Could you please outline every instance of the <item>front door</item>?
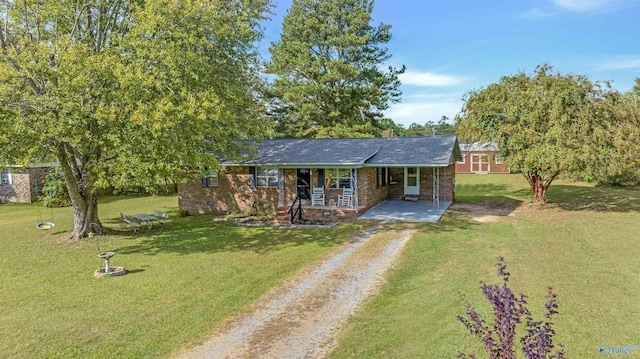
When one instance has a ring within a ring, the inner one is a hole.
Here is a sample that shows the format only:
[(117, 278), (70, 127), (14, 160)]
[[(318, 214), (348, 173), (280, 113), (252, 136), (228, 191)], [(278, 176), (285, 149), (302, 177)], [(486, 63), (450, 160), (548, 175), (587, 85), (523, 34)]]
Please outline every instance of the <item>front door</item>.
[(404, 174), (404, 195), (420, 195), (419, 171), (419, 167), (405, 167)]
[(296, 172), (297, 179), (296, 184), (297, 182), (297, 195), (302, 199), (307, 200), (311, 199), (310, 195), (311, 173), (311, 169), (302, 169), (298, 168)]

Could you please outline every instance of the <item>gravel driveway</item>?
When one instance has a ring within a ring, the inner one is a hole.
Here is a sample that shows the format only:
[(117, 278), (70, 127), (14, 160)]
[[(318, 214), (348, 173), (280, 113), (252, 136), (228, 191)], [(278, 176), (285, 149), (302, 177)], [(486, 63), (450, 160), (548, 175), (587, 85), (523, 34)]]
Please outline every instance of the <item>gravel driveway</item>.
[(384, 224), (379, 224), (359, 235), (337, 254), (316, 267), (269, 293), (257, 303), (254, 310), (237, 318), (217, 333), (205, 343), (182, 354), (180, 358), (322, 358), (335, 346), (335, 334), (340, 327), (365, 299), (377, 292), (377, 288), (384, 280), (383, 273), (390, 268), (411, 236), (412, 230), (397, 232), (397, 238), (374, 245), (365, 246), (380, 230)]

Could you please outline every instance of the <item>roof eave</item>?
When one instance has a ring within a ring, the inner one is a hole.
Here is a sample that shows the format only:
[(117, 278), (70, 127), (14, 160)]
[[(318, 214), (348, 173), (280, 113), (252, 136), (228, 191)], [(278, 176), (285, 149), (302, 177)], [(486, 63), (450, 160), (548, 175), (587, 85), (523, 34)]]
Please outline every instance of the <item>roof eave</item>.
[(316, 168), (339, 167), (363, 167), (363, 162), (355, 162), (353, 163), (223, 163), (224, 166), (234, 166), (238, 167), (245, 166), (258, 166), (271, 167), (294, 168)]
[(389, 164), (381, 163), (379, 164), (366, 164), (362, 167), (446, 167), (452, 164), (453, 163), (431, 163), (427, 164), (405, 163), (399, 163)]

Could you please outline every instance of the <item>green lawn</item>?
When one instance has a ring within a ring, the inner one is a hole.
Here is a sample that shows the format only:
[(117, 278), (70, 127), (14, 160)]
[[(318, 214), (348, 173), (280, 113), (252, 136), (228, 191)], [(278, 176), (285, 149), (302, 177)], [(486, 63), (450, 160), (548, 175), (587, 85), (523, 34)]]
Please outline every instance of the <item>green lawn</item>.
[[(176, 197), (102, 197), (99, 214), (111, 233), (100, 242), (100, 251), (117, 251), (111, 264), (128, 268), (128, 275), (117, 278), (94, 279), (93, 271), (101, 267), (96, 239), (73, 244), (64, 239), (71, 228), (70, 208), (50, 210), (31, 205), (0, 204), (0, 308), (0, 352), (3, 357), (30, 358), (38, 357), (127, 358), (162, 357), (200, 340), (303, 266), (326, 257), (360, 225), (344, 224), (334, 229), (284, 229), (236, 227), (228, 223), (212, 222), (209, 216), (176, 217)], [(497, 282), (494, 267), (496, 256), (503, 255), (512, 275), (511, 286), (529, 295), (533, 311), (542, 315), (546, 286), (553, 285), (559, 294), (560, 314), (555, 322), (559, 338), (572, 358), (597, 357), (599, 345), (640, 345), (640, 265), (640, 192), (628, 189), (597, 188), (558, 181), (548, 192), (552, 204), (541, 209), (527, 207), (518, 214), (494, 223), (478, 223), (448, 212), (440, 223), (420, 225), (418, 235), (408, 245), (380, 295), (372, 299), (342, 330), (339, 347), (332, 353), (332, 358), (430, 358), (455, 357), (459, 350), (481, 352), (480, 346), (455, 318), (464, 311), (457, 293), (461, 292), (490, 320), (488, 306), (479, 289), (479, 280)], [(457, 199), (463, 201), (527, 201), (529, 196), (524, 179), (518, 175), (458, 175)], [(172, 213), (169, 224), (135, 234), (120, 225), (118, 211), (135, 214), (157, 208)], [(41, 232), (34, 227), (40, 221), (55, 221), (55, 229)]]
[[(99, 209), (104, 225), (113, 231), (100, 241), (100, 251), (116, 251), (111, 265), (127, 267), (128, 274), (122, 277), (95, 279), (92, 272), (105, 264), (98, 255), (97, 239), (70, 244), (65, 238), (71, 229), (71, 209), (67, 208), (51, 210), (32, 205), (0, 204), (0, 309), (0, 351), (2, 358), (144, 358), (165, 356), (204, 337), (270, 289), (291, 276), (303, 266), (326, 257), (337, 245), (345, 241), (359, 225), (349, 224), (333, 229), (290, 229), (236, 227), (229, 223), (212, 222), (210, 216), (177, 217), (177, 197), (157, 197), (106, 197), (101, 199)], [(119, 211), (130, 213), (151, 212), (154, 208), (168, 211), (172, 216), (169, 222), (148, 232), (144, 229), (136, 235), (120, 226)], [(38, 231), (35, 225), (40, 221), (55, 221), (56, 227), (49, 231)]]
[[(557, 340), (565, 344), (567, 354), (573, 358), (598, 358), (601, 344), (618, 345), (640, 345), (640, 207), (640, 190), (595, 187), (558, 181), (551, 186), (548, 196), (552, 204), (540, 209), (527, 206), (518, 214), (494, 223), (477, 223), (451, 213), (446, 214), (440, 223), (422, 225), (416, 238), (409, 243), (400, 262), (392, 272), (380, 295), (369, 301), (363, 310), (349, 321), (342, 332), (332, 358), (453, 358), (461, 350), (485, 356), (479, 342), (471, 337), (456, 317), (464, 312), (459, 291), (491, 321), (490, 309), (479, 288), (479, 281), (500, 282), (495, 275), (495, 260), (500, 254), (506, 258), (513, 288), (530, 296), (530, 306), (539, 317), (543, 314), (547, 286), (554, 286), (559, 295), (559, 314), (556, 318)], [(458, 201), (507, 200), (529, 201), (526, 181), (519, 175), (457, 175), (457, 197)], [(640, 356), (640, 349), (632, 353)]]

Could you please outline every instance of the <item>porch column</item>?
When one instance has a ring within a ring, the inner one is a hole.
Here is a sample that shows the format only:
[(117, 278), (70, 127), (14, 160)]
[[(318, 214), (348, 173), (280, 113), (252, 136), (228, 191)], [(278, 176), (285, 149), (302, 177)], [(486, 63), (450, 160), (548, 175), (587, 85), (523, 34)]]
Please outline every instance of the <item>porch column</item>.
[(284, 207), (284, 187), (285, 189), (284, 183), (284, 179), (285, 171), (283, 168), (279, 168), (278, 171), (279, 178), (278, 179), (278, 183), (279, 203), (279, 207)]
[(439, 172), (440, 168), (436, 167), (435, 167), (433, 168), (432, 169), (432, 175), (433, 179), (432, 186), (433, 199), (434, 203), (437, 203), (437, 207), (439, 210), (439, 199), (440, 189)]
[(356, 209), (360, 208), (359, 207), (358, 202), (358, 180), (357, 171), (358, 173), (357, 167), (356, 169), (352, 169), (352, 175), (353, 173), (352, 179), (354, 192), (353, 197), (353, 201), (352, 206)]
[(447, 188), (447, 167), (444, 167), (444, 189), (445, 193), (444, 200), (447, 201), (447, 197), (448, 193)]

